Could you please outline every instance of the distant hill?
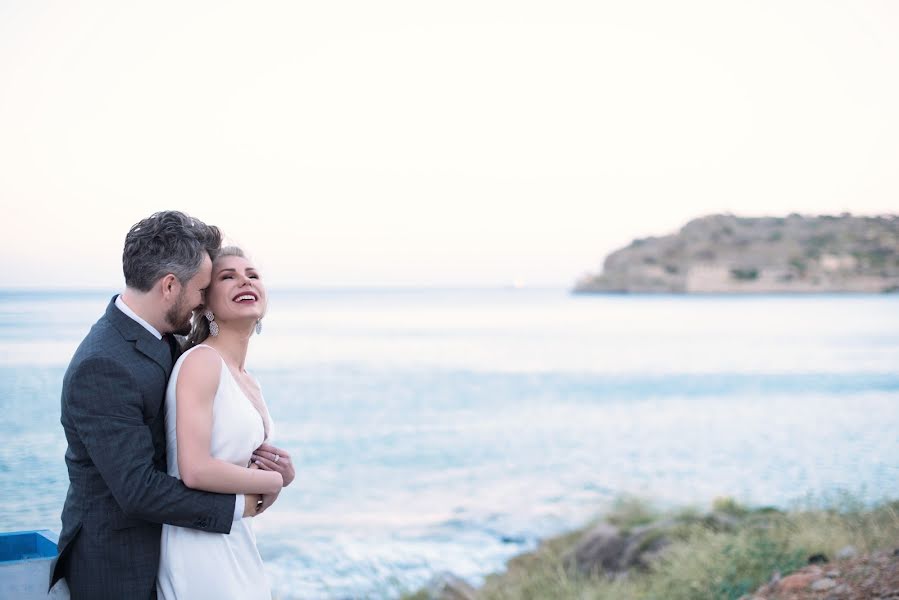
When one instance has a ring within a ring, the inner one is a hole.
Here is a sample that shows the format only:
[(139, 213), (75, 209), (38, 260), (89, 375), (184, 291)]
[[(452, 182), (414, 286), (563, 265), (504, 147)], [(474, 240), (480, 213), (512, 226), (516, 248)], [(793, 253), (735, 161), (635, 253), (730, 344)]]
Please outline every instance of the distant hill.
[(839, 216), (805, 216), (794, 214), (784, 217), (745, 218), (727, 214), (706, 216), (690, 221), (675, 234), (633, 240), (631, 244), (608, 255), (599, 274), (586, 276), (575, 285), (574, 292), (581, 293), (624, 292), (645, 293), (895, 292), (899, 289), (899, 215), (864, 217), (845, 213)]

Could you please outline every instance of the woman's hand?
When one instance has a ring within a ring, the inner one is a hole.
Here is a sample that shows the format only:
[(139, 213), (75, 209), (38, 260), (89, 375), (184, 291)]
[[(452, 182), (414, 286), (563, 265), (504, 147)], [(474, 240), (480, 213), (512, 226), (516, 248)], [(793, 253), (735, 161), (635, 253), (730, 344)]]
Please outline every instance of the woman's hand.
[(284, 487), (288, 486), (295, 478), (295, 472), (290, 455), (284, 450), (268, 444), (264, 443), (253, 454), (253, 463), (262, 469), (277, 472), (281, 474)]

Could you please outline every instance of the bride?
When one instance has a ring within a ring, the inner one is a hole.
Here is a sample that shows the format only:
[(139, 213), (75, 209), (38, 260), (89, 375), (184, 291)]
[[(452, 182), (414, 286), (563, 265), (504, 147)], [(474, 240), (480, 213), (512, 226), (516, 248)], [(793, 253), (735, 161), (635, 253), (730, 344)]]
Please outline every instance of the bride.
[[(201, 314), (195, 314), (186, 352), (175, 363), (166, 393), (166, 426), (168, 474), (180, 478), (189, 487), (213, 492), (262, 495), (259, 513), (272, 504), (283, 487), (292, 481), (294, 474), (288, 453), (266, 444), (272, 434), (272, 423), (258, 383), (244, 368), (249, 341), (254, 331), (260, 332), (267, 301), (265, 289), (257, 270), (238, 247), (225, 247), (213, 262), (212, 278)], [(229, 535), (167, 525), (163, 525), (157, 591), (159, 599), (271, 599), (271, 592), (256, 544), (251, 518), (235, 520)]]

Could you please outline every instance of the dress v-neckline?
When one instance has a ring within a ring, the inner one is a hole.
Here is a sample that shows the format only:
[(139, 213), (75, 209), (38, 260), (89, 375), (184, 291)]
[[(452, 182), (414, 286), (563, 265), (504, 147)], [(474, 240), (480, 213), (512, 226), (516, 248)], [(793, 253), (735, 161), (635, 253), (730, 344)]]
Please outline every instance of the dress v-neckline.
[[(240, 384), (229, 366), (219, 351), (213, 347), (206, 344), (198, 344), (197, 347), (202, 346), (212, 349), (219, 357), (222, 362), (223, 367), (227, 372), (232, 381), (260, 419), (263, 427), (264, 437), (264, 441), (268, 439), (269, 433), (265, 416), (256, 404)], [(260, 398), (261, 402), (265, 401)]]

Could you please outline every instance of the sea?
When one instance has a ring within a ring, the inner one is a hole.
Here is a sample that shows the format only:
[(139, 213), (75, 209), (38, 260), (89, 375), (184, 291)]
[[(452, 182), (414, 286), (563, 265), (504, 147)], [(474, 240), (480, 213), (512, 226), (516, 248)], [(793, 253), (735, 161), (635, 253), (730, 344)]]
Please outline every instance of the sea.
[[(705, 508), (724, 495), (749, 504), (788, 507), (804, 500), (849, 493), (867, 503), (899, 496), (899, 295), (772, 295), (768, 296), (574, 295), (562, 288), (426, 289), (273, 289), (262, 332), (251, 341), (248, 368), (260, 382), (275, 425), (273, 442), (291, 452), (298, 476), (269, 511), (254, 520), (258, 543), (276, 598), (392, 598), (420, 587), (440, 572), (451, 572), (476, 585), (515, 555), (534, 548), (540, 539), (581, 526), (623, 497), (641, 497), (661, 507), (690, 506)], [(61, 378), (75, 348), (116, 291), (0, 291), (0, 488), (5, 499), (0, 514), (0, 531), (60, 528), (60, 514), (68, 484), (64, 460), (66, 444), (59, 421)]]

